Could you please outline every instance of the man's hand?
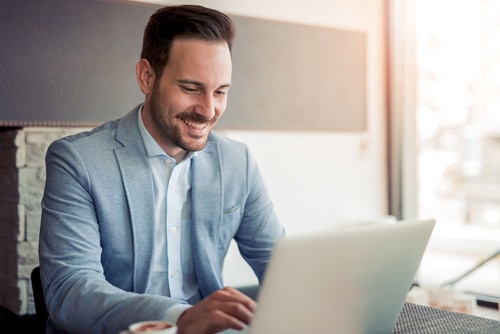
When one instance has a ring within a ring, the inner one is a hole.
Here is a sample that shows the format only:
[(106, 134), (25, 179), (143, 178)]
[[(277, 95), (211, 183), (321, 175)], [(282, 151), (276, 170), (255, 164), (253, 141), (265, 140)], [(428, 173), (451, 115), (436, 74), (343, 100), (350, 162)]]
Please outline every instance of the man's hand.
[(226, 287), (215, 292), (184, 312), (177, 321), (178, 330), (177, 334), (213, 334), (228, 329), (243, 330), (244, 326), (249, 324), (257, 305), (255, 301), (232, 287)]

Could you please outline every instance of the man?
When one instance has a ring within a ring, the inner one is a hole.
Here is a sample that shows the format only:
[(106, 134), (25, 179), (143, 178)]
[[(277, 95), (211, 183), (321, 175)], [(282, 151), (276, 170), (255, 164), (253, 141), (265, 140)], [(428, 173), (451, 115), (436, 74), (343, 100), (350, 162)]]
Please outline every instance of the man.
[(47, 327), (48, 333), (118, 333), (132, 323), (145, 320), (166, 320), (178, 323), (178, 334), (213, 333), (227, 329), (241, 329), (250, 322), (256, 303), (233, 288), (223, 286), (222, 267), (231, 239), (235, 240), (243, 257), (261, 281), (275, 241), (285, 233), (276, 217), (261, 175), (246, 146), (210, 132), (224, 111), (231, 80), (231, 45), (235, 27), (227, 16), (217, 11), (199, 6), (171, 6), (160, 9), (152, 15), (145, 30), (141, 58), (136, 67), (137, 81), (146, 101), (118, 120), (106, 123), (92, 131), (57, 140), (49, 147), (46, 158), (47, 176), (43, 199), (39, 252), (42, 284), (50, 317)]

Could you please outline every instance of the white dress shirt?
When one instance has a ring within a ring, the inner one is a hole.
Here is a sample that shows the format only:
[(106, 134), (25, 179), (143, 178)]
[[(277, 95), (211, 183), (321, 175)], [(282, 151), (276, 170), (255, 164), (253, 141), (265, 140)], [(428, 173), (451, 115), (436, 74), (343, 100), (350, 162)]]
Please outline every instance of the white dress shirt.
[(201, 299), (192, 263), (189, 233), (191, 222), (191, 183), (190, 172), (191, 160), (197, 152), (190, 152), (185, 159), (178, 163), (164, 152), (149, 133), (142, 122), (141, 113), (139, 113), (139, 127), (149, 160), (152, 169), (155, 199), (155, 223), (156, 228), (154, 261), (152, 277), (147, 293), (167, 296), (193, 304)]

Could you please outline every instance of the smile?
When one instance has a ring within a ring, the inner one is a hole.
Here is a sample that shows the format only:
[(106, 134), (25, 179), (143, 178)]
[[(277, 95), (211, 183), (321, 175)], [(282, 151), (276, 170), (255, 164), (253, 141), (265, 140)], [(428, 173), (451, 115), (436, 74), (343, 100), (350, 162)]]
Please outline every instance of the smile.
[(190, 120), (184, 119), (181, 120), (187, 125), (187, 126), (197, 130), (202, 130), (208, 126), (208, 123), (203, 123), (195, 122)]

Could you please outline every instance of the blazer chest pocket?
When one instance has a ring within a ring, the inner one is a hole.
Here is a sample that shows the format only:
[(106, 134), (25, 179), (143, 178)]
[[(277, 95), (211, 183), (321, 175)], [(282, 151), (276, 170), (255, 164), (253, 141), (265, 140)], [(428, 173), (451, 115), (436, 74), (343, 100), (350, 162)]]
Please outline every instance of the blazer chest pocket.
[(224, 209), (223, 213), (222, 222), (222, 226), (224, 226), (230, 224), (235, 224), (239, 223), (240, 217), (240, 213), (241, 209), (239, 204), (238, 204), (234, 206), (226, 209)]

